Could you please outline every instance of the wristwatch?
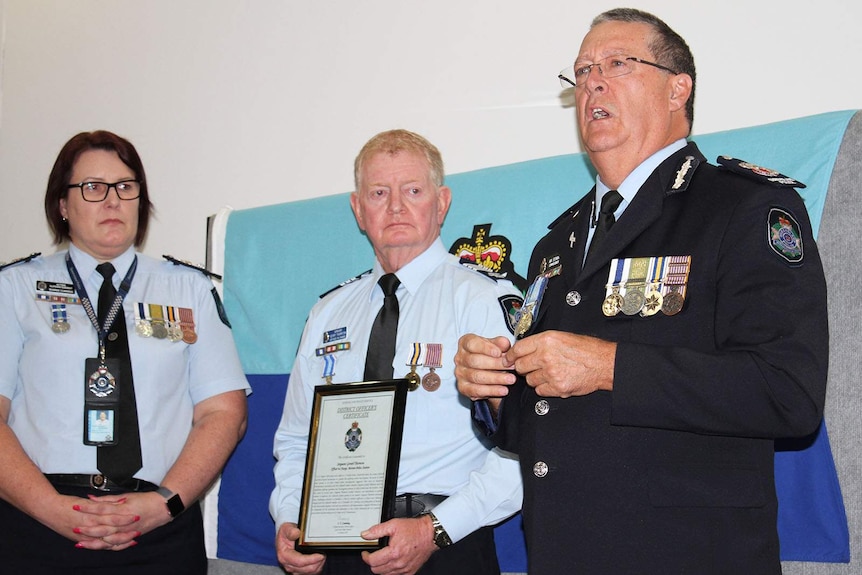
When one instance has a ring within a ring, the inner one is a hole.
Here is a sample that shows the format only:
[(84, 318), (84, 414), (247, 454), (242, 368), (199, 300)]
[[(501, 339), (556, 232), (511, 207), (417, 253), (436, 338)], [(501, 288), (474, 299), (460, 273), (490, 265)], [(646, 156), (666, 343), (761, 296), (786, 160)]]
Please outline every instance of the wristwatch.
[(177, 517), (185, 510), (185, 506), (181, 498), (178, 494), (174, 493), (167, 488), (162, 486), (157, 489), (157, 492), (165, 498), (168, 512), (172, 519)]
[(444, 548), (452, 545), (452, 541), (442, 524), (434, 514), (430, 511), (426, 513), (431, 518), (434, 531), (433, 541), (438, 548)]

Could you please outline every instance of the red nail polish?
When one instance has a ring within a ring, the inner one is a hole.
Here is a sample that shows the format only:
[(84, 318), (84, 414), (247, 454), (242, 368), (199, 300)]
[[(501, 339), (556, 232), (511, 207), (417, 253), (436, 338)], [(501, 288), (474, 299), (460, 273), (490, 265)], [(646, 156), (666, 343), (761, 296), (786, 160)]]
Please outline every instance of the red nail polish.
[(74, 533), (79, 534), (81, 533), (81, 529), (76, 527), (73, 530)]
[(83, 548), (83, 544), (79, 542), (75, 544), (75, 547), (78, 548)]
[(78, 511), (80, 511), (80, 506), (76, 504), (77, 505), (73, 505), (73, 510)]
[(136, 515), (134, 519), (135, 522), (140, 521), (141, 517), (137, 515)]

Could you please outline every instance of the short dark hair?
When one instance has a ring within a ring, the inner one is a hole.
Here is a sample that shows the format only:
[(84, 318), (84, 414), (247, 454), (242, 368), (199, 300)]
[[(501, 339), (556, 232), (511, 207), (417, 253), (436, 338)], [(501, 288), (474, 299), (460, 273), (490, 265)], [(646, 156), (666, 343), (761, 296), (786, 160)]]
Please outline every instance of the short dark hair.
[(154, 208), (149, 199), (146, 178), (142, 162), (134, 146), (127, 140), (109, 131), (98, 130), (91, 132), (81, 132), (66, 142), (55, 161), (49, 177), (44, 201), (46, 216), (53, 235), (55, 244), (59, 244), (66, 240), (70, 239), (68, 222), (64, 221), (60, 209), (60, 200), (68, 197), (69, 185), (76, 182), (69, 182), (76, 161), (83, 152), (90, 150), (102, 150), (116, 152), (121, 161), (132, 170), (141, 187), (139, 202), (137, 233), (135, 239), (135, 246), (140, 246), (143, 242), (147, 231), (149, 220)]
[(694, 103), (696, 79), (696, 71), (693, 55), (685, 40), (662, 20), (652, 14), (634, 8), (616, 8), (605, 12), (597, 16), (591, 24), (591, 28), (605, 22), (622, 22), (647, 24), (653, 28), (656, 34), (650, 45), (650, 49), (657, 63), (667, 67), (679, 73), (686, 73), (692, 78), (692, 88), (690, 96), (686, 104), (685, 113), (689, 123), (689, 131), (693, 125), (694, 113)]

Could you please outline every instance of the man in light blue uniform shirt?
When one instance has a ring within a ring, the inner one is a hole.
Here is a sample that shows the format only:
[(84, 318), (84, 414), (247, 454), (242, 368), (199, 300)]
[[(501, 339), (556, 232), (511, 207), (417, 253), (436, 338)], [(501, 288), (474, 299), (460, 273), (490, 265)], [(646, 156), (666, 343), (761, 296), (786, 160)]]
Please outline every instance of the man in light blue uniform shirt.
[[(459, 264), (456, 257), (448, 253), (438, 235), (451, 200), (450, 190), (443, 185), (443, 163), (436, 148), (419, 135), (397, 129), (374, 136), (356, 158), (355, 173), (357, 190), (350, 200), (359, 225), (374, 246), (376, 261), (371, 271), (326, 294), (310, 312), (290, 379), (283, 416), (275, 437), (276, 485), (269, 505), (278, 529), (276, 545), (280, 563), (291, 573), (348, 573), (499, 574), (491, 527), (520, 510), (522, 490), (517, 460), (505, 452), (489, 449), (472, 428), (469, 401), (457, 394), (453, 358), (460, 335), (474, 331), (487, 334), (513, 331), (508, 311), (521, 294), (509, 281), (496, 281)], [(300, 533), (297, 527), (314, 387), (325, 383), (327, 373), (332, 383), (362, 382), (371, 328), (385, 295), (377, 282), (386, 273), (395, 273), (400, 283), (396, 292), (400, 310), (393, 367), (395, 378), (408, 375), (417, 342), (423, 351), (416, 372), (423, 379), (435, 362), (439, 388), (431, 377), (408, 394), (397, 487), (396, 518), (369, 528), (362, 535), (368, 539), (389, 538), (388, 546), (373, 553), (339, 555), (301, 554), (293, 547)], [(349, 348), (329, 354), (336, 361), (329, 371), (319, 347), (349, 342)], [(427, 361), (429, 350), (441, 352), (439, 362)], [(413, 509), (409, 512), (399, 509), (409, 496)]]

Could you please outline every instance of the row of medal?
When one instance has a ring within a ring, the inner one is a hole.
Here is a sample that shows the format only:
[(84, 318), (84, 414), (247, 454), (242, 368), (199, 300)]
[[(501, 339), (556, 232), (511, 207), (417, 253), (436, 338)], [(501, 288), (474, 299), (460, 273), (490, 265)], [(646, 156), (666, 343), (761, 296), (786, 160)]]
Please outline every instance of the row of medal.
[[(198, 338), (195, 329), (195, 324), (192, 309), (156, 304), (139, 303), (135, 303), (135, 332), (142, 337), (152, 337), (176, 342), (181, 340), (188, 344), (194, 344)], [(59, 334), (68, 332), (71, 326), (68, 316), (67, 305), (81, 305), (81, 300), (76, 296), (51, 295), (37, 292), (36, 299), (50, 302), (52, 307), (52, 331)]]
[(606, 290), (606, 296), (602, 304), (602, 311), (605, 316), (612, 317), (621, 313), (630, 316), (651, 317), (660, 312), (671, 317), (680, 312), (684, 304), (691, 263), (691, 255), (687, 256), (658, 256), (635, 258), (615, 258), (611, 262)]
[[(423, 344), (418, 342), (412, 344), (411, 355), (407, 364), (411, 370), (404, 377), (408, 382), (408, 390), (415, 391), (420, 385), (427, 391), (432, 392), (438, 390), (441, 384), (440, 376), (434, 371), (442, 366), (442, 344), (436, 343)], [(328, 384), (332, 384), (332, 379), (335, 374), (336, 352), (350, 350), (350, 341), (344, 341), (325, 345), (315, 349), (315, 355), (324, 359), (324, 367), (322, 376)], [(421, 377), (417, 372), (417, 367), (427, 367), (430, 371)]]
[(135, 304), (135, 330), (138, 335), (145, 338), (152, 337), (159, 339), (167, 339), (172, 342), (182, 341), (188, 344), (196, 343), (198, 337), (195, 331), (193, 312), (192, 308), (183, 308), (158, 304), (147, 304), (139, 302)]

